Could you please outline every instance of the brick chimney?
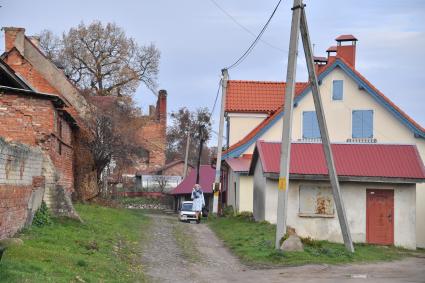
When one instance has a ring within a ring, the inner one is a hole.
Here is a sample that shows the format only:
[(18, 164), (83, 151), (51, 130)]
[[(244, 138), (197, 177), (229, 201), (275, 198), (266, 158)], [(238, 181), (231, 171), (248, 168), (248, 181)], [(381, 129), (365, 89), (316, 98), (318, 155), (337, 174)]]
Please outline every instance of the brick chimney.
[(165, 90), (159, 90), (157, 103), (156, 110), (157, 119), (162, 123), (166, 124), (167, 114), (167, 110), (166, 106), (167, 102), (167, 91)]
[(3, 27), (3, 29), (5, 33), (5, 50), (6, 52), (10, 51), (13, 47), (16, 47), (18, 51), (22, 54), (24, 54), (25, 29), (24, 28), (12, 27)]
[(333, 46), (329, 47), (326, 51), (328, 56), (327, 55), (328, 60), (328, 64), (329, 63), (333, 62), (336, 58), (337, 50), (337, 46)]
[(356, 38), (352, 35), (341, 35), (335, 39), (337, 42), (337, 57), (341, 57), (342, 58), (349, 64), (354, 68), (355, 68), (356, 46), (357, 38)]

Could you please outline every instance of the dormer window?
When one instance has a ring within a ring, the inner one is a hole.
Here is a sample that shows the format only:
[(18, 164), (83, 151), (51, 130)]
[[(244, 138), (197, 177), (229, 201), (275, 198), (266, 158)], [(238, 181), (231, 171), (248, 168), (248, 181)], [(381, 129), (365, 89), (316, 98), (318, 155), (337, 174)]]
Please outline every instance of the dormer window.
[(333, 81), (332, 94), (332, 100), (336, 101), (341, 100), (343, 100), (343, 80), (335, 80)]

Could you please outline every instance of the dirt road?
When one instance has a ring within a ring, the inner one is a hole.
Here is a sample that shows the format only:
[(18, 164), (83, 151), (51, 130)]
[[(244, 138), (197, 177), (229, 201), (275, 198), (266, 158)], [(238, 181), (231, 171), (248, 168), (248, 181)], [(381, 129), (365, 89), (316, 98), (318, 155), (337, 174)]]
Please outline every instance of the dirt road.
[(223, 244), (205, 224), (199, 224), (179, 223), (174, 216), (152, 214), (152, 228), (150, 232), (150, 241), (145, 244), (143, 260), (145, 271), (152, 282), (284, 282), (383, 282), (387, 283), (394, 282), (425, 282), (425, 258), (410, 258), (394, 262), (367, 264), (357, 264), (336, 266), (332, 265), (309, 265), (294, 267), (288, 267), (272, 269), (253, 269), (240, 263), (238, 259), (231, 254)]

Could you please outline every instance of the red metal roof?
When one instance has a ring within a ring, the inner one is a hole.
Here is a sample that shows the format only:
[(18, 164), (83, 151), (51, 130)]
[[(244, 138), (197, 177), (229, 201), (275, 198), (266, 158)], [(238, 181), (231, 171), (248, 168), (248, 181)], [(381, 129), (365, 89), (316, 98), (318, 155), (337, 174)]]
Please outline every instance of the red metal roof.
[[(340, 176), (375, 177), (419, 179), (425, 179), (425, 168), (415, 145), (366, 144), (331, 144), (337, 174)], [(328, 175), (326, 163), (322, 145), (321, 143), (292, 143), (291, 150), (290, 174), (305, 175)], [(258, 141), (253, 160), (258, 160), (259, 157), (265, 173), (279, 173), (280, 161), (281, 143)]]
[(350, 34), (346, 34), (348, 35), (341, 35), (339, 36), (334, 40), (339, 41), (357, 41), (358, 39), (352, 35)]
[(226, 162), (234, 172), (248, 172), (250, 167), (252, 157), (250, 155), (249, 157), (233, 158), (229, 158), (225, 160)]
[[(232, 80), (228, 81), (226, 99), (226, 112), (237, 112), (260, 113), (270, 113), (279, 109), (283, 104), (286, 83), (282, 82), (252, 81), (245, 81)], [(308, 83), (296, 83), (295, 95), (299, 94), (301, 91)]]
[[(215, 178), (215, 169), (208, 165), (200, 165), (200, 178), (199, 183), (204, 193), (212, 193), (212, 188)], [(197, 169), (192, 169), (189, 175), (170, 193), (174, 195), (183, 194), (191, 194), (191, 193), (196, 181)]]

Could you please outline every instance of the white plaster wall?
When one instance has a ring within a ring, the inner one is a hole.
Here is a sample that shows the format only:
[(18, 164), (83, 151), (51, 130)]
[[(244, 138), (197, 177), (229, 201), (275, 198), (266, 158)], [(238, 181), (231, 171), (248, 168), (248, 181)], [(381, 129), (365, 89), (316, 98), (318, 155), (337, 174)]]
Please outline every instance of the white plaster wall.
[(233, 206), (234, 209), (237, 209), (235, 194), (235, 184), (234, 186), (235, 178), (235, 174), (231, 168), (229, 168), (228, 173), (228, 187), (227, 196), (228, 194), (227, 204)]
[[(415, 185), (400, 185), (353, 183), (342, 183), (341, 188), (351, 234), (354, 242), (366, 243), (366, 189), (394, 189), (394, 245), (412, 249), (416, 249), (415, 218)], [(288, 200), (288, 215), (287, 222), (289, 226), (295, 228), (297, 234), (303, 237), (310, 237), (320, 240), (328, 240), (332, 242), (343, 242), (336, 210), (334, 217), (327, 218), (319, 217), (303, 217), (299, 216), (299, 189), (300, 185), (317, 185), (324, 186), (329, 185), (325, 182), (305, 182), (293, 181), (290, 185)], [(271, 223), (276, 223), (277, 199), (277, 181), (269, 179), (267, 179), (266, 191), (265, 220)], [(254, 214), (257, 213), (254, 206)]]
[(239, 175), (239, 192), (240, 190), (239, 199), (239, 212), (252, 212), (253, 210), (253, 177), (251, 176), (245, 176), (241, 175), (240, 177)]
[(262, 114), (257, 114), (235, 113), (229, 113), (228, 115), (230, 123), (229, 136), (229, 144), (232, 145), (236, 143), (242, 139), (250, 132), (262, 122), (268, 115)]
[(255, 220), (257, 221), (261, 221), (265, 220), (265, 210), (266, 204), (265, 200), (266, 188), (266, 179), (263, 175), (263, 172), (261, 162), (257, 162), (255, 169), (253, 184), (253, 215)]
[(415, 185), (405, 186), (399, 186), (395, 188), (394, 197), (394, 243), (396, 246), (400, 246), (411, 249), (415, 249), (417, 247), (416, 240), (416, 205), (416, 189)]

